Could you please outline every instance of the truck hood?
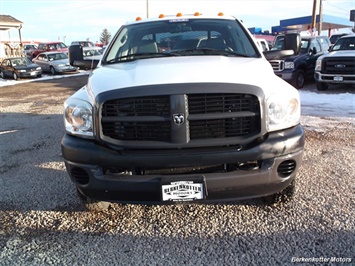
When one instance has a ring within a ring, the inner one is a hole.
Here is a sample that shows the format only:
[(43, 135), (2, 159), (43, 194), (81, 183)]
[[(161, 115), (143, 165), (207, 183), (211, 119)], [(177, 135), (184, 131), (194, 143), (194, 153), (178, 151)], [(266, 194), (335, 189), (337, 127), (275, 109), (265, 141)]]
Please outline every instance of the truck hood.
[(325, 57), (355, 57), (355, 55), (354, 50), (340, 50), (338, 51), (332, 51), (320, 57), (320, 59), (323, 59)]
[(227, 57), (223, 56), (183, 56), (179, 57), (175, 57), (147, 59), (143, 59), (125, 63), (120, 63), (109, 65), (102, 65), (93, 71), (90, 76), (87, 88), (90, 90), (89, 95), (94, 98), (102, 92), (130, 87), (148, 85), (187, 83), (233, 83), (253, 85), (263, 87), (264, 92), (269, 89), (275, 91), (275, 87), (280, 87), (291, 86), (275, 75), (269, 62), (262, 58)]

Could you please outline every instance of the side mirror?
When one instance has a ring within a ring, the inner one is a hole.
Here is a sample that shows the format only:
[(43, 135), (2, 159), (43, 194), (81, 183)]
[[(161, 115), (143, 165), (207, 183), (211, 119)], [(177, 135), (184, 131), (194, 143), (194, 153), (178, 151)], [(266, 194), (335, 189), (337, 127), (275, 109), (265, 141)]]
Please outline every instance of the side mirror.
[(285, 48), (283, 49), (287, 50), (289, 49), (293, 50), (295, 55), (299, 54), (301, 45), (301, 37), (299, 33), (289, 33), (285, 34)]
[(69, 61), (70, 65), (81, 68), (82, 69), (95, 69), (97, 66), (99, 62), (99, 60), (97, 59), (83, 59), (83, 49), (81, 45), (73, 45), (69, 46)]
[(313, 55), (317, 54), (317, 50), (316, 47), (312, 47), (314, 48), (310, 49), (310, 54)]

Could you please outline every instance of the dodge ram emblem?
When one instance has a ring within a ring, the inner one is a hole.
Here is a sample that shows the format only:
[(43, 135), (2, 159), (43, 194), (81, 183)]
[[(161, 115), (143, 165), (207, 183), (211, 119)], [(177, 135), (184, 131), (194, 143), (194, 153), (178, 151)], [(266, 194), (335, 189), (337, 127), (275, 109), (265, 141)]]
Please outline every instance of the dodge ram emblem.
[(173, 120), (176, 125), (182, 125), (184, 123), (185, 119), (185, 118), (184, 114), (180, 113), (178, 114), (173, 114)]
[(336, 63), (335, 68), (344, 68), (347, 66), (343, 64), (337, 64)]

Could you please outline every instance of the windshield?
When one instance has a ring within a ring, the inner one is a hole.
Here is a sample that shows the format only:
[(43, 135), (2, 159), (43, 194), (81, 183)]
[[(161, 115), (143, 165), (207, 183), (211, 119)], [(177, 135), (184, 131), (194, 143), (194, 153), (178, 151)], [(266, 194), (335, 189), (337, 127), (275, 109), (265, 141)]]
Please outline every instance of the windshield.
[(256, 47), (251, 40), (250, 36), (246, 33), (243, 27), (235, 20), (211, 19), (174, 19), (143, 23), (139, 23), (122, 27), (113, 40), (106, 57), (102, 63), (113, 63), (139, 59), (166, 56), (207, 55), (241, 56), (250, 57), (259, 57), (260, 55)]
[(332, 51), (343, 50), (354, 50), (355, 52), (355, 37), (350, 37), (352, 38), (342, 38), (337, 41), (332, 48)]
[(66, 59), (69, 57), (64, 53), (56, 53), (54, 54), (49, 54), (48, 56), (48, 60), (50, 61), (59, 60)]
[(11, 59), (11, 62), (12, 66), (24, 66), (32, 64), (32, 63), (29, 59), (24, 57), (25, 58), (17, 58)]

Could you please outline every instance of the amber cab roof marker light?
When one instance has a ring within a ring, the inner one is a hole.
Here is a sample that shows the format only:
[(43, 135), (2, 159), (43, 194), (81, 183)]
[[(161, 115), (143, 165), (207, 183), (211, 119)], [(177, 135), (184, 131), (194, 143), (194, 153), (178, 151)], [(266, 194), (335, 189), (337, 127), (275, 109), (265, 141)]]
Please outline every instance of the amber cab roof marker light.
[(202, 14), (200, 12), (196, 12), (195, 11), (194, 16), (200, 16)]
[(223, 12), (219, 12), (218, 15), (219, 16), (224, 16), (224, 13)]
[(140, 17), (136, 17), (136, 21), (139, 21), (143, 19)]
[(166, 16), (164, 14), (160, 14), (159, 17), (160, 18), (164, 18)]
[(176, 17), (182, 17), (183, 15), (183, 14), (179, 12), (179, 13), (176, 14)]

